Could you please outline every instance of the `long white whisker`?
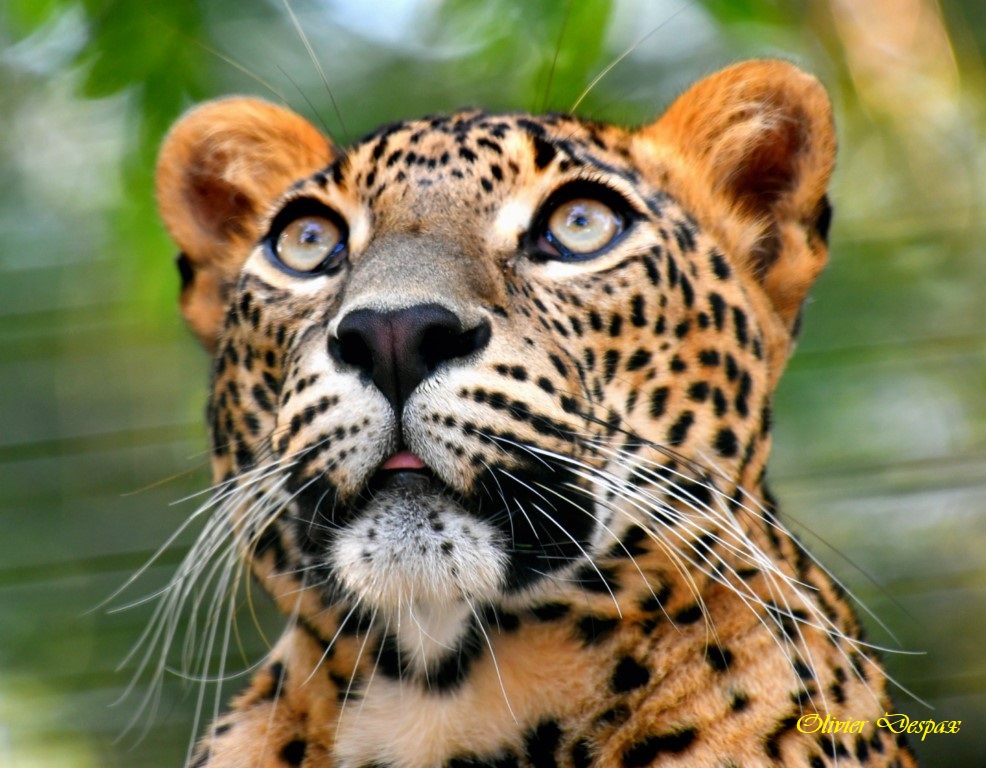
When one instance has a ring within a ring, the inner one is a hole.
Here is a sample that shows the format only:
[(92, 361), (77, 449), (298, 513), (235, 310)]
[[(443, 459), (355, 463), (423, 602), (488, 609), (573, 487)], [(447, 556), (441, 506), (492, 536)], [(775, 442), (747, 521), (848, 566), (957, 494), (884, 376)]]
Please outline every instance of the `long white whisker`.
[(467, 604), (476, 622), (476, 624), (483, 636), (490, 654), (491, 662), (493, 666), (504, 701), (506, 707), (511, 717), (515, 723), (519, 723), (511, 705), (505, 686), (502, 675), (491, 640), (472, 602), (470, 600)]
[(297, 33), (320, 77), (328, 95), (341, 128), (343, 137), (348, 141), (348, 131), (324, 70), (312, 46), (308, 37), (287, 0), (283, 0), (283, 5)]

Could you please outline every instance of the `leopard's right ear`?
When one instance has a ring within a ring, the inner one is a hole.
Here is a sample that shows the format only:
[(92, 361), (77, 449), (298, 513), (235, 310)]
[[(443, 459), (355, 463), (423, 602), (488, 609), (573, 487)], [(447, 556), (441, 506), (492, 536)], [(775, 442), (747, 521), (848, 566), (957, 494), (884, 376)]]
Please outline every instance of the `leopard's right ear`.
[(260, 236), (260, 222), (276, 199), (293, 183), (330, 164), (334, 154), (331, 142), (300, 116), (284, 108), (256, 99), (238, 97), (213, 101), (193, 109), (181, 117), (165, 138), (157, 163), (156, 192), (160, 213), (168, 230), (182, 251), (178, 264), (182, 275), (181, 309), (186, 321), (207, 348), (213, 350), (225, 313), (229, 291), (244, 261)]

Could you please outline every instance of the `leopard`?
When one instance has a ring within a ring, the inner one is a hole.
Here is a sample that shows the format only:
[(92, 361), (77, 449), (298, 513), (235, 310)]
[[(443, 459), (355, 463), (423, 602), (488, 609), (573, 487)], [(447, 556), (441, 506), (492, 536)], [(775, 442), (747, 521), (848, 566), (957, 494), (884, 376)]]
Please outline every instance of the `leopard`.
[(785, 526), (766, 480), (774, 391), (796, 343), (808, 292), (828, 260), (829, 193), (837, 146), (831, 100), (820, 80), (785, 60), (759, 59), (732, 64), (690, 85), (651, 123), (628, 127), (565, 114), (492, 113), (476, 108), (393, 122), (344, 147), (290, 109), (245, 95), (198, 104), (179, 118), (162, 143), (154, 181), (161, 219), (180, 251), (181, 313), (212, 359), (207, 421), (214, 486), (202, 512), (208, 521), (165, 594), (180, 603), (196, 579), (216, 578), (223, 589), (246, 572), (283, 613), (283, 632), (253, 669), (251, 682), (213, 717), (187, 755), (189, 768), (551, 768), (916, 766), (907, 741), (879, 724), (893, 706), (880, 649), (867, 640), (851, 595)]

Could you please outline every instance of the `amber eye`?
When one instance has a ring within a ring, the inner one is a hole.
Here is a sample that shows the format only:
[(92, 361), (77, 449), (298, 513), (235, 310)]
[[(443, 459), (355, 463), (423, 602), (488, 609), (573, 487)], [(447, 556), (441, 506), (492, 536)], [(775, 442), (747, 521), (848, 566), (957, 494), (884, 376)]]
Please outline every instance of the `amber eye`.
[(594, 253), (609, 244), (622, 228), (621, 221), (610, 207), (600, 201), (587, 198), (578, 198), (563, 203), (557, 207), (548, 219), (548, 230), (553, 240), (572, 253), (581, 255)]
[(534, 249), (543, 257), (565, 261), (581, 261), (591, 259), (599, 255), (620, 238), (633, 220), (635, 215), (631, 206), (615, 191), (605, 186), (583, 182), (577, 182), (559, 191), (536, 218), (540, 223), (532, 228)]
[(340, 263), (345, 254), (345, 241), (343, 231), (339, 224), (326, 216), (314, 215), (305, 215), (291, 221), (282, 228), (273, 244), (276, 257), (279, 262), (289, 269), (301, 273), (325, 272)]

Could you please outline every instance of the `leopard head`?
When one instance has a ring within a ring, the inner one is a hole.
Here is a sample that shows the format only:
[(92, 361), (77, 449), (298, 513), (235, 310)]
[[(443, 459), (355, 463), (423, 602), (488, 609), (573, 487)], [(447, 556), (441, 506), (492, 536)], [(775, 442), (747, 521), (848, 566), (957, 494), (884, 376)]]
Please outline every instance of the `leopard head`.
[(389, 615), (408, 605), (446, 614), (550, 588), (618, 546), (631, 526), (656, 531), (711, 500), (759, 493), (768, 450), (770, 397), (792, 348), (805, 295), (826, 261), (827, 186), (836, 153), (829, 102), (818, 82), (783, 61), (755, 61), (725, 69), (689, 89), (654, 123), (633, 130), (565, 116), (493, 115), (471, 111), (392, 124), (343, 149), (291, 112), (250, 98), (209, 102), (185, 115), (166, 138), (158, 164), (157, 193), (164, 222), (181, 248), (182, 314), (214, 358), (209, 412), (217, 503), (258, 575), (284, 607), (316, 622), (327, 605), (351, 605)]

